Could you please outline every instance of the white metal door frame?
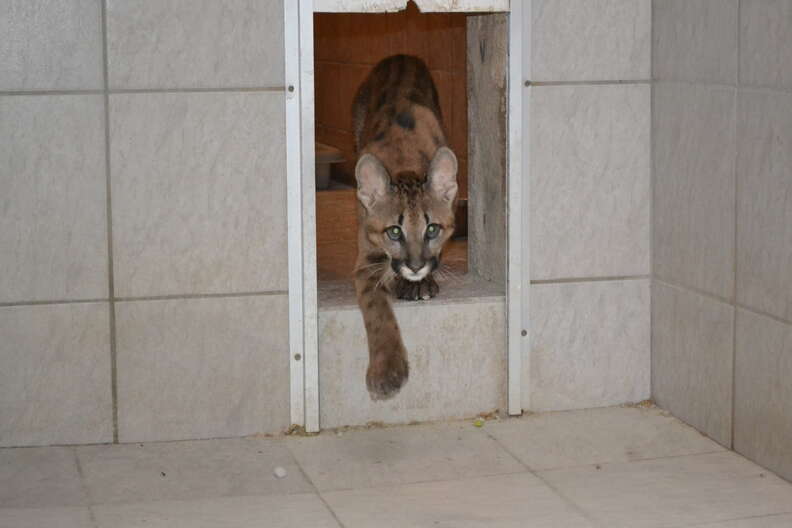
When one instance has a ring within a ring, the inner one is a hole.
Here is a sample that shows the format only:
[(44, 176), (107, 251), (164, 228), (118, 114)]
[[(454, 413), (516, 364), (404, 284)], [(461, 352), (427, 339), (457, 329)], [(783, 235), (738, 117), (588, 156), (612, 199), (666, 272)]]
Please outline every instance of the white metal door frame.
[[(313, 29), (313, 12), (318, 11), (338, 11), (339, 0), (284, 0), (284, 40), (285, 50), (287, 182), (289, 293), (290, 417), (292, 424), (303, 426), (307, 432), (318, 432), (319, 418), (318, 310), (317, 301), (316, 257), (315, 161)], [(506, 8), (504, 0), (494, 0), (490, 3), (476, 0), (477, 11), (510, 11), (509, 24), (508, 122), (507, 173), (508, 241), (507, 272), (508, 413), (514, 415), (522, 413), (523, 350), (528, 344), (527, 311), (528, 278), (527, 267), (527, 179), (523, 177), (523, 144), (522, 63), (524, 15), (522, 1), (514, 1)], [(369, 10), (385, 10), (389, 2), (379, 3), (366, 0)]]
[(318, 318), (316, 264), (315, 189), (314, 112), (313, 29), (313, 0), (284, 0), (284, 31), (286, 98), (285, 108), (286, 126), (289, 296), (290, 424), (302, 426), (309, 432), (317, 432), (319, 428)]

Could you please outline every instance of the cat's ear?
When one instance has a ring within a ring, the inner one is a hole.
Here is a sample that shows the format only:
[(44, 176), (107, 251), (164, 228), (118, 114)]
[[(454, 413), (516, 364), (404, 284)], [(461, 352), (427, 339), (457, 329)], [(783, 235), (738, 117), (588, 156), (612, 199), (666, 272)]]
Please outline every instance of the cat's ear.
[(370, 209), (376, 202), (386, 196), (390, 183), (388, 172), (382, 164), (374, 155), (367, 153), (360, 157), (356, 165), (355, 172), (357, 183), (357, 197), (366, 209)]
[(428, 185), (430, 192), (434, 195), (436, 199), (450, 203), (454, 201), (458, 190), (457, 179), (458, 164), (457, 159), (453, 152), (448, 147), (440, 147), (437, 151), (430, 165), (428, 173)]

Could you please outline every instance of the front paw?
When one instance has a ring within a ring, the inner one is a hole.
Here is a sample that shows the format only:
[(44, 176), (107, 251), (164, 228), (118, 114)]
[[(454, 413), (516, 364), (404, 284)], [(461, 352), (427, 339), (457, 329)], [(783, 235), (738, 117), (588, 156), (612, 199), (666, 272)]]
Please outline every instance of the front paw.
[(439, 286), (430, 274), (421, 281), (409, 281), (401, 276), (397, 277), (394, 290), (396, 294), (397, 298), (408, 300), (427, 300), (436, 296), (439, 292)]
[(396, 395), (407, 380), (409, 375), (409, 366), (407, 360), (403, 355), (397, 354), (389, 354), (375, 357), (371, 360), (367, 371), (366, 382), (369, 393), (372, 400), (384, 400), (389, 399)]

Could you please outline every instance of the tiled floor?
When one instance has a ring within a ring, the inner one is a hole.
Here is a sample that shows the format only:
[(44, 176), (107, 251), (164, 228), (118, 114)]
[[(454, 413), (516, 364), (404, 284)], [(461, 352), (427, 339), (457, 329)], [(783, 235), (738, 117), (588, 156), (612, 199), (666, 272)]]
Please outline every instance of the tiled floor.
[[(657, 409), (612, 408), (536, 415), (486, 423), (480, 429), (467, 422), (324, 433), (316, 437), (259, 438), (103, 446), (0, 449), (0, 528), (110, 528), (395, 527), (480, 527), (637, 528), (648, 527), (771, 528), (792, 527), (792, 485), (722, 447)], [(288, 473), (279, 480), (272, 473), (277, 465)]]

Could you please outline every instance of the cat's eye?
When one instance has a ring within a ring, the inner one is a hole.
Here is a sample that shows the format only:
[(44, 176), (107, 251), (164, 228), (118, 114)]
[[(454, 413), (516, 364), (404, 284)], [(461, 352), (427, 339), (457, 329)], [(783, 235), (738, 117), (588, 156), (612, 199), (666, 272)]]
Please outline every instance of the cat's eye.
[(402, 229), (398, 226), (392, 226), (386, 229), (386, 233), (391, 240), (397, 241), (401, 239), (402, 235)]
[(439, 234), (441, 229), (439, 225), (432, 223), (434, 224), (429, 224), (426, 229), (426, 236), (428, 239), (432, 239), (436, 238)]

